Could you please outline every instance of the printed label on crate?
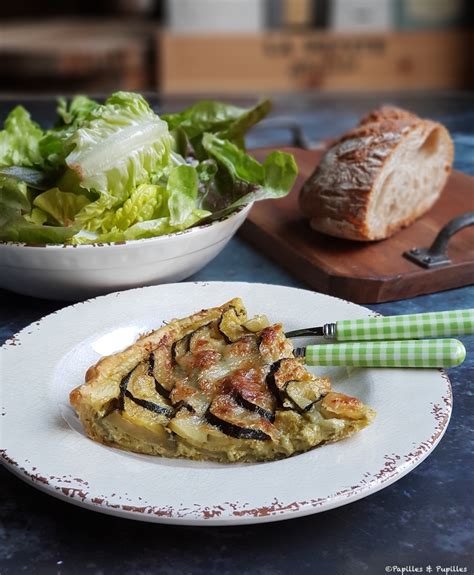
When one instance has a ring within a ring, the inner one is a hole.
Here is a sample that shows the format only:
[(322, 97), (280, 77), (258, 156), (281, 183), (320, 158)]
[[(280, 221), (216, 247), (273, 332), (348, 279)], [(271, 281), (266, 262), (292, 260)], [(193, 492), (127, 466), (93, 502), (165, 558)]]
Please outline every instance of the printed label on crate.
[(351, 74), (358, 71), (362, 63), (366, 63), (367, 59), (381, 59), (385, 56), (386, 48), (386, 41), (383, 36), (335, 38), (309, 37), (298, 41), (291, 38), (268, 38), (263, 41), (263, 53), (270, 59), (275, 60), (280, 59), (285, 61), (289, 75), (296, 81), (301, 80), (309, 87), (317, 85), (319, 78), (329, 74)]
[(202, 93), (245, 93), (318, 89), (331, 90), (350, 89), (354, 90), (438, 88), (463, 86), (469, 54), (464, 48), (469, 37), (457, 31), (417, 32), (355, 34), (335, 34), (328, 32), (291, 32), (283, 33), (275, 31), (257, 35), (214, 37), (163, 35), (160, 69), (163, 90), (167, 93), (187, 92)]

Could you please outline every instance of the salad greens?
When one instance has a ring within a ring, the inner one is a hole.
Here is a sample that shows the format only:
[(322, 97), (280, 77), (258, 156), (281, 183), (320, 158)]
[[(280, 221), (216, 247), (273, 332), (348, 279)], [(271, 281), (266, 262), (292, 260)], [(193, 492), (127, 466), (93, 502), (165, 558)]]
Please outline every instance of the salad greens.
[(44, 131), (21, 105), (14, 108), (7, 117), (0, 135), (0, 241), (15, 241), (31, 243), (68, 243), (73, 244), (122, 241), (153, 237), (186, 229), (194, 225), (220, 218), (253, 201), (284, 196), (289, 192), (298, 173), (293, 156), (282, 152), (272, 152), (262, 165), (244, 151), (244, 134), (270, 111), (271, 103), (266, 100), (249, 109), (212, 101), (201, 101), (179, 113), (158, 116), (140, 94), (117, 91), (102, 104), (83, 96), (77, 96), (70, 101), (60, 98), (57, 109), (58, 119), (54, 128)]
[(44, 162), (39, 149), (39, 143), (43, 135), (41, 128), (31, 120), (30, 114), (21, 106), (17, 106), (7, 117), (4, 124), (4, 130), (0, 132), (0, 166), (41, 166)]

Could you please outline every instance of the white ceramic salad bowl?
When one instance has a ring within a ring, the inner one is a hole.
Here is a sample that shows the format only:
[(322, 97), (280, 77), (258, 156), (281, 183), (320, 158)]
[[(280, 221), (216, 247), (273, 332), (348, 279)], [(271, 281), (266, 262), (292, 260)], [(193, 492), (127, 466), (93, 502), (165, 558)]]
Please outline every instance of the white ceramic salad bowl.
[(120, 243), (73, 245), (28, 245), (16, 243), (0, 243), (0, 287), (22, 294), (50, 299), (73, 300), (83, 299), (110, 292), (136, 287), (179, 281), (188, 277), (202, 268), (222, 250), (243, 222), (251, 208), (250, 204), (219, 221), (163, 236)]
[[(247, 153), (244, 147), (245, 133), (270, 112), (272, 102), (263, 100), (249, 109), (215, 101), (202, 100), (177, 113), (159, 116), (140, 93), (116, 92), (100, 103), (84, 96), (58, 100), (57, 116), (54, 128), (42, 129), (22, 105), (12, 108), (0, 130), (0, 243), (0, 286), (23, 294), (53, 299), (75, 300), (130, 288), (182, 280), (201, 268), (220, 252), (246, 217), (252, 202), (287, 196), (295, 182), (298, 170), (294, 157), (284, 151), (270, 151), (262, 164)], [(202, 226), (193, 225), (231, 213), (229, 217)]]

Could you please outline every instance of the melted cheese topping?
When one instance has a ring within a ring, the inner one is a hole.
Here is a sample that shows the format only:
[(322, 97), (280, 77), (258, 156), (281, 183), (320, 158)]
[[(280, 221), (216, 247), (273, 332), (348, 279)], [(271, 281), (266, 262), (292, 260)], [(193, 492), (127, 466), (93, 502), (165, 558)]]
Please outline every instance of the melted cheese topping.
[[(152, 335), (137, 343), (136, 362), (130, 372), (132, 346), (107, 364), (108, 372), (96, 366), (89, 381), (70, 396), (91, 438), (124, 448), (145, 453), (224, 461), (253, 461), (273, 459), (308, 449), (322, 442), (339, 439), (367, 425), (372, 412), (359, 401), (330, 391), (329, 380), (313, 376), (293, 354), (292, 344), (285, 336), (281, 324), (270, 326), (262, 315), (249, 321), (240, 300), (233, 300), (224, 306), (199, 313), (199, 321), (193, 321), (194, 317), (167, 325), (161, 337)], [(91, 387), (96, 386), (99, 392), (106, 385), (112, 388), (111, 377), (115, 382), (116, 396), (96, 407), (91, 400)]]

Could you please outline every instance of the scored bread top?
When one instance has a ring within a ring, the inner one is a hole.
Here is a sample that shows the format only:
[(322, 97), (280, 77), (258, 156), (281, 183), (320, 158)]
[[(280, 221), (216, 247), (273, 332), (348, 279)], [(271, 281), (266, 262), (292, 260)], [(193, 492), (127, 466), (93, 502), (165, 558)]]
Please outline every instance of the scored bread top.
[[(339, 237), (358, 240), (384, 239), (429, 209), (442, 191), (451, 167), (453, 152), (452, 142), (447, 131), (441, 124), (428, 120), (424, 120), (409, 112), (392, 106), (385, 106), (370, 113), (355, 127), (343, 135), (329, 148), (317, 168), (304, 185), (300, 197), (300, 207), (305, 214), (311, 218), (311, 226), (316, 230)], [(438, 166), (435, 176), (421, 185), (415, 175), (422, 170), (432, 170), (434, 161)], [(391, 185), (383, 186), (389, 179)]]

